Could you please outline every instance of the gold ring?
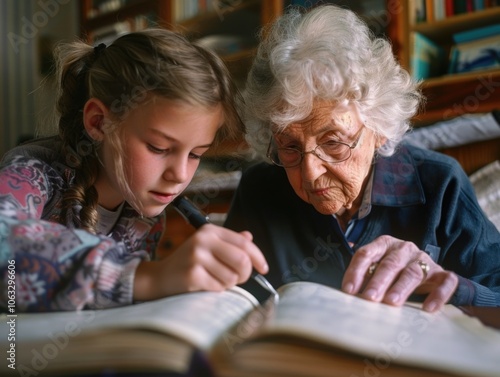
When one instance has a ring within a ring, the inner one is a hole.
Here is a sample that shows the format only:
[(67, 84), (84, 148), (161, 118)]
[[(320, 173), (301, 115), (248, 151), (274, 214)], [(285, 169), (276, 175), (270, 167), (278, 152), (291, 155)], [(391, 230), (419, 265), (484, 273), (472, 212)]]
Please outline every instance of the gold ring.
[(429, 265), (421, 260), (417, 260), (416, 263), (421, 269), (423, 273), (423, 276), (422, 281), (424, 281), (427, 277), (428, 273), (430, 269)]
[(368, 272), (369, 275), (373, 275), (375, 271), (379, 264), (378, 262), (376, 262), (372, 263), (369, 267)]

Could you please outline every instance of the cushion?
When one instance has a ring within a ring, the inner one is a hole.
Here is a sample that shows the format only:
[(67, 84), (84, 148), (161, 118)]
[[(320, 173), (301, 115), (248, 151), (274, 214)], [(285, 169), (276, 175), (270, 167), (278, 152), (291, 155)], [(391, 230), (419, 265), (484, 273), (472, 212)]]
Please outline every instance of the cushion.
[(500, 123), (496, 112), (489, 112), (491, 113), (467, 114), (453, 119), (440, 122), (424, 127), (415, 128), (405, 136), (405, 140), (410, 143), (417, 146), (428, 149), (440, 149), (464, 145), (479, 141), (493, 139), (500, 137)]
[(470, 179), (474, 187), (480, 205), (488, 217), (496, 226), (500, 231), (500, 161), (496, 160), (477, 171), (470, 176)]

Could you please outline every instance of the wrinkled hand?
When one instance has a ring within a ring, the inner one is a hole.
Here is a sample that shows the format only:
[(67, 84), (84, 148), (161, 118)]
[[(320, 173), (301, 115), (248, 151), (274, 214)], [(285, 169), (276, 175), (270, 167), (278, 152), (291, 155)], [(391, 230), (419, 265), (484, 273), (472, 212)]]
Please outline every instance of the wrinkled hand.
[[(369, 244), (363, 246), (356, 251), (345, 273), (341, 289), (348, 294), (357, 294), (361, 297), (372, 301), (381, 302), (397, 306), (403, 305), (412, 293), (423, 294), (428, 294), (423, 304), (423, 309), (430, 312), (438, 310), (451, 298), (458, 285), (458, 278), (453, 272), (445, 270), (431, 259), (429, 255), (422, 251), (413, 243), (400, 240), (390, 236), (381, 236)], [(421, 261), (427, 264), (429, 268), (427, 276), (417, 261)], [(370, 266), (375, 263), (379, 264), (370, 276), (369, 272)]]
[(252, 241), (252, 235), (248, 232), (237, 232), (212, 224), (206, 224), (199, 229), (171, 254), (159, 261), (141, 262), (136, 271), (134, 286), (134, 300), (148, 300), (181, 293), (205, 290), (210, 291), (221, 291), (248, 280), (254, 267), (259, 272), (263, 274), (268, 273), (268, 267), (265, 259), (261, 251)]

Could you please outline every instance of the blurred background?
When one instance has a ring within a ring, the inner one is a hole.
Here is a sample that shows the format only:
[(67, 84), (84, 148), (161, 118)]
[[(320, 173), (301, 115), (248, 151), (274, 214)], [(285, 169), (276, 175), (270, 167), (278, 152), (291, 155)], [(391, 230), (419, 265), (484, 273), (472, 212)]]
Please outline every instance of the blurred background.
[[(68, 40), (78, 37), (80, 32), (79, 21), (79, 13), (80, 5), (78, 1), (55, 1), (13, 0), (1, 0), (0, 5), (0, 57), (1, 79), (0, 102), (0, 156), (21, 141), (34, 135), (38, 123), (43, 119), (47, 119), (51, 114), (55, 92), (50, 88), (51, 80), (50, 74), (51, 50), (53, 43), (60, 40)], [(43, 80), (47, 81), (47, 87), (41, 87)]]
[[(200, 41), (203, 45), (226, 57), (226, 61), (239, 85), (243, 83), (256, 43), (256, 35), (261, 26), (275, 18), (291, 3), (309, 7), (324, 1), (248, 0), (0, 0), (0, 30), (1, 40), (0, 57), (1, 79), (0, 102), (0, 156), (15, 145), (39, 133), (44, 134), (54, 132), (54, 123), (51, 119), (55, 93), (52, 86), (51, 65), (51, 52), (54, 45), (61, 41), (83, 38), (93, 43), (104, 42), (108, 43), (122, 33), (154, 25), (177, 29)], [(374, 12), (385, 10), (385, 0), (367, 0), (363, 1), (333, 1), (363, 12)]]

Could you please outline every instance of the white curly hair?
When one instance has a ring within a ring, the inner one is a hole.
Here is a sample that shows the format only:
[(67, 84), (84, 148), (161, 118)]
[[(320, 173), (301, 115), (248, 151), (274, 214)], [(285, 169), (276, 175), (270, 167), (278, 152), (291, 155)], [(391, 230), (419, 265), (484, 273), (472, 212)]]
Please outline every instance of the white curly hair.
[(410, 120), (416, 113), (422, 98), (417, 82), (396, 61), (390, 43), (385, 39), (374, 36), (364, 21), (351, 11), (334, 5), (322, 5), (305, 12), (298, 8), (290, 8), (262, 34), (263, 38), (248, 76), (244, 94), (246, 104), (243, 117), (247, 128), (247, 141), (259, 156), (264, 157), (272, 134), (304, 119), (310, 114), (315, 100), (329, 100), (338, 104), (355, 106), (366, 127), (372, 129), (376, 134), (386, 138), (387, 142), (377, 150), (378, 154), (388, 156), (394, 153), (395, 148), (410, 127)]

